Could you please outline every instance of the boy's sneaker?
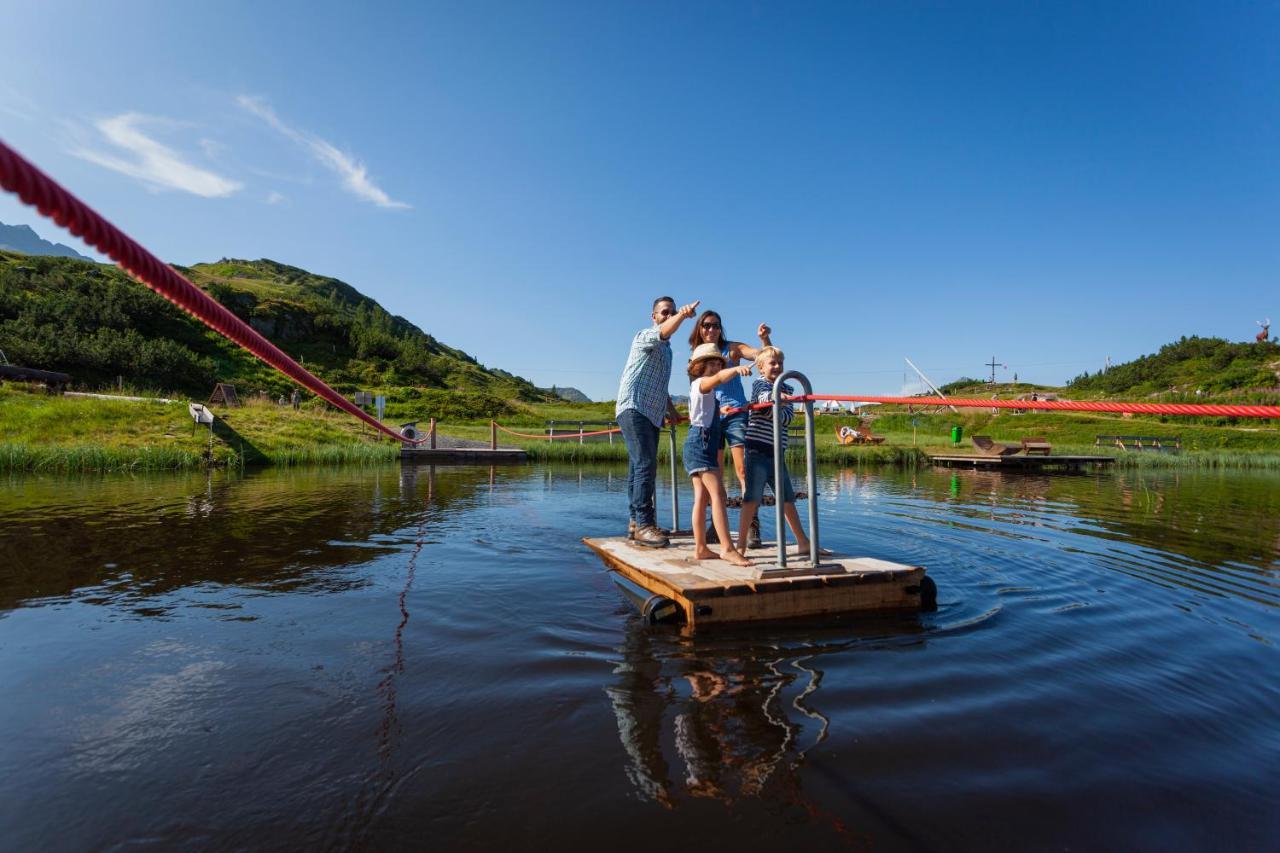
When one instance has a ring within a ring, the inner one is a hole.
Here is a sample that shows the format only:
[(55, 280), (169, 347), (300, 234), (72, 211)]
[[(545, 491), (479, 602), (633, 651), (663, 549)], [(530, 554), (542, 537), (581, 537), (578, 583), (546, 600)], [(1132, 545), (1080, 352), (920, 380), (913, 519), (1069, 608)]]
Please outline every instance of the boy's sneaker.
[(655, 526), (652, 525), (638, 528), (634, 535), (634, 540), (635, 544), (647, 547), (662, 548), (668, 547), (669, 543), (668, 536)]
[(755, 549), (763, 547), (761, 538), (759, 516), (757, 515), (752, 521), (749, 530), (749, 534), (747, 546), (750, 549)]

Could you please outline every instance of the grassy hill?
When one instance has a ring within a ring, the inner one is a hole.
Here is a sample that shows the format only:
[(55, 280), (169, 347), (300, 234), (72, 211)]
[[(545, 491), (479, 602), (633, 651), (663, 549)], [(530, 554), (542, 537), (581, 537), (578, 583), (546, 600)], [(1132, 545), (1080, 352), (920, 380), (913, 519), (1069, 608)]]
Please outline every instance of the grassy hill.
[(1178, 394), (1224, 396), (1238, 399), (1243, 395), (1255, 394), (1262, 398), (1274, 399), (1280, 384), (1280, 343), (1229, 342), (1223, 339), (1192, 336), (1165, 345), (1157, 352), (1094, 374), (1085, 373), (1072, 380), (1066, 388), (1074, 394), (1099, 394), (1136, 399), (1156, 395)]
[(1159, 351), (1096, 373), (1081, 374), (1062, 387), (1017, 383), (999, 383), (995, 386), (978, 379), (964, 377), (941, 387), (943, 394), (959, 397), (989, 397), (994, 391), (1004, 398), (1035, 392), (1058, 393), (1069, 399), (1107, 399), (1131, 401), (1186, 402), (1229, 401), (1239, 403), (1275, 404), (1280, 398), (1280, 343), (1233, 342), (1219, 338), (1190, 336), (1165, 345)]
[[(261, 393), (273, 397), (291, 390), (290, 382), (114, 268), (71, 259), (0, 252), (0, 347), (14, 364), (68, 372), (79, 386), (95, 390), (122, 380), (130, 388), (205, 397), (216, 381), (234, 383), (242, 399)], [(392, 403), (410, 404), (417, 415), (445, 417), (478, 417), (508, 412), (513, 401), (538, 402), (550, 396), (519, 376), (480, 365), (473, 357), (441, 342), (403, 318), (392, 315), (347, 283), (268, 260), (224, 260), (177, 269), (321, 378), (348, 396), (359, 389), (385, 394)]]

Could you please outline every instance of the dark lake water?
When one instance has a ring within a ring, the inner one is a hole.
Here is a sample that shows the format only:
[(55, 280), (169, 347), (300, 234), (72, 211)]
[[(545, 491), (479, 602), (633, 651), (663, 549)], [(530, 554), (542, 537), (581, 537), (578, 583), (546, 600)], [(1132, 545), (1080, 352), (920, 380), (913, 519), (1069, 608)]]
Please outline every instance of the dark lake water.
[(1280, 476), (1237, 473), (1116, 472), (1095, 476), (1028, 477), (965, 472), (823, 471), (820, 488), (824, 546), (927, 567), (940, 588), (936, 614), (693, 634), (644, 626), (579, 537), (621, 532), (626, 516), (624, 469), (536, 466), (519, 468), (359, 469), (178, 476), (0, 480), (0, 847), (11, 850), (216, 848), (401, 849), (865, 849), (1277, 849), (1280, 835)]

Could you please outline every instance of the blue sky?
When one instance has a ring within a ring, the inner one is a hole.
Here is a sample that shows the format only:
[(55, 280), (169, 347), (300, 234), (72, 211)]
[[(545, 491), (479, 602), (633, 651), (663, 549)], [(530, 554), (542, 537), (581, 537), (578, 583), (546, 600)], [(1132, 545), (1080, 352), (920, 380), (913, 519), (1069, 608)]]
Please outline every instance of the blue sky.
[[(574, 385), (595, 398), (612, 398), (630, 340), (659, 293), (721, 310), (730, 335), (748, 341), (760, 320), (820, 392), (876, 394), (901, 390), (906, 355), (938, 381), (983, 374), (992, 355), (1008, 366), (998, 377), (1056, 383), (1193, 333), (1249, 340), (1264, 315), (1280, 320), (1280, 5), (1228, 3), (470, 3), (466, 4), (0, 3), (0, 136), (162, 257), (184, 264), (224, 257), (269, 258), (344, 279), (446, 342), (543, 385)], [(0, 221), (30, 223), (48, 240), (75, 242), (8, 195), (0, 197)]]

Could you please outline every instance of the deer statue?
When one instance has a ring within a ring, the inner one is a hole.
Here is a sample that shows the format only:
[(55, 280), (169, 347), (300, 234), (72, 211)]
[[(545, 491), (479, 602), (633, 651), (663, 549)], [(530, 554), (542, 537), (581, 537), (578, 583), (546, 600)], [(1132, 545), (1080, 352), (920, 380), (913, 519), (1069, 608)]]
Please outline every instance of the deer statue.
[(1255, 321), (1262, 329), (1255, 337), (1255, 342), (1264, 343), (1268, 341), (1269, 335), (1269, 329), (1271, 322), (1268, 317), (1265, 321)]

